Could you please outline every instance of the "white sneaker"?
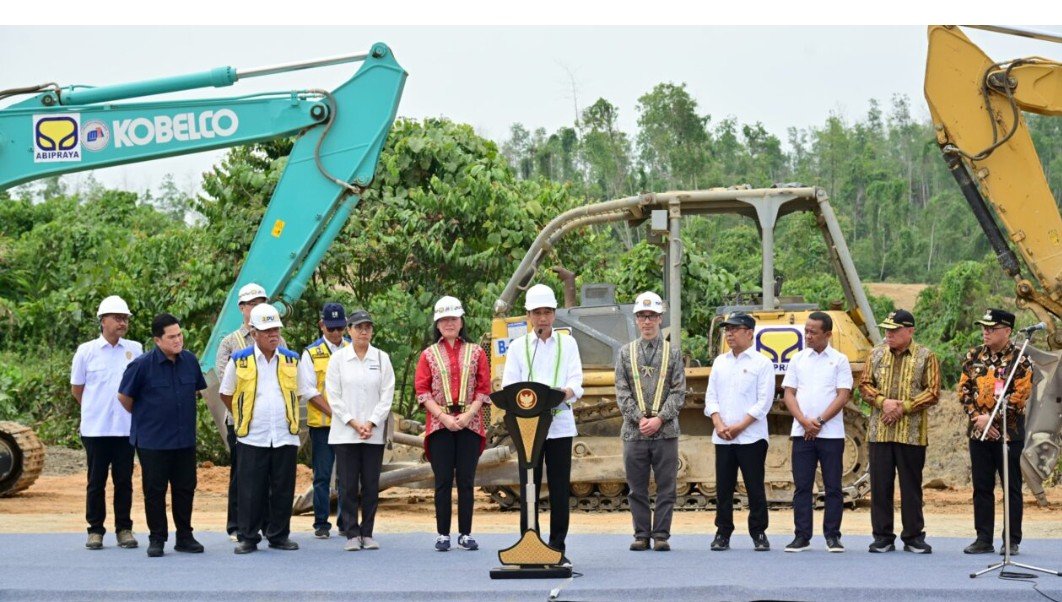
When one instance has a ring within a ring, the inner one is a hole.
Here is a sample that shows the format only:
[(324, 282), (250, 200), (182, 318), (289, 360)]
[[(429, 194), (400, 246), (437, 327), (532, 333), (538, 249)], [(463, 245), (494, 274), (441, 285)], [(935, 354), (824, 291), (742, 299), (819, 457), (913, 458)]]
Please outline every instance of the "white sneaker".
[(361, 541), (359, 537), (349, 537), (344, 547), (345, 551), (357, 551), (361, 549), (362, 545)]
[(363, 536), (361, 539), (361, 548), (367, 550), (376, 550), (380, 549), (379, 544), (371, 537), (367, 537)]

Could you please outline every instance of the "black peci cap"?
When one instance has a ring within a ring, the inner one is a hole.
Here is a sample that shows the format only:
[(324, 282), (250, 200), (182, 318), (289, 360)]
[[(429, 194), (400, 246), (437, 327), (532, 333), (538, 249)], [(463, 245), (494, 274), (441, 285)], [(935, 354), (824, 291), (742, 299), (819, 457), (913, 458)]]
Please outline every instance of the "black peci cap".
[(988, 327), (1003, 326), (1013, 328), (1015, 324), (1015, 315), (1007, 311), (999, 309), (988, 309), (982, 317), (974, 323)]
[(905, 327), (914, 327), (915, 323), (914, 316), (908, 311), (901, 308), (890, 313), (884, 321), (879, 324), (880, 327), (889, 330)]

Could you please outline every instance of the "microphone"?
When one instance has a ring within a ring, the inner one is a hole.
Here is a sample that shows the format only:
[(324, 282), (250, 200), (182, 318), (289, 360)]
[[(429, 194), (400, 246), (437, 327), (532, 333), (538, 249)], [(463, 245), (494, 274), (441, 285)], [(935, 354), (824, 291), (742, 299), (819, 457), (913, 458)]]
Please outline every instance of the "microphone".
[(1039, 322), (1039, 323), (1020, 330), (1023, 334), (1030, 335), (1037, 331), (1046, 330), (1047, 327), (1045, 322)]
[(536, 336), (535, 349), (531, 357), (530, 363), (528, 367), (529, 374), (528, 378), (530, 378), (530, 374), (533, 373), (534, 360), (535, 360), (539, 346), (541, 342), (540, 338), (543, 332), (544, 328), (540, 327), (535, 330)]

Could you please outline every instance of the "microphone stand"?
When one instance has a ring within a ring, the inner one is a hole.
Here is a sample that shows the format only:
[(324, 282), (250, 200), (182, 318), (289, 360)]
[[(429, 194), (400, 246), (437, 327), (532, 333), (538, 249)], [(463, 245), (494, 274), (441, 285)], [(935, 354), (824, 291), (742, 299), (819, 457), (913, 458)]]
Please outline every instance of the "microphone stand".
[[(1011, 543), (1009, 472), (1009, 449), (1007, 431), (1007, 414), (1006, 393), (1028, 345), (1034, 331), (1024, 331), (1025, 338), (1002, 390), (997, 397), (996, 404), (984, 430), (981, 435), (980, 440), (984, 442), (997, 413), (1001, 413), (1002, 421), (1002, 429), (999, 434), (1002, 447), (1003, 467), (1003, 484), (1004, 544), (1003, 560), (977, 572), (970, 574), (970, 578), (974, 578), (997, 569), (1001, 569), (1000, 573), (1003, 577), (1005, 567), (1013, 566), (1058, 576), (1062, 576), (1062, 572), (1033, 566), (1016, 562), (1011, 559)], [(1028, 575), (1029, 578), (1037, 575)]]

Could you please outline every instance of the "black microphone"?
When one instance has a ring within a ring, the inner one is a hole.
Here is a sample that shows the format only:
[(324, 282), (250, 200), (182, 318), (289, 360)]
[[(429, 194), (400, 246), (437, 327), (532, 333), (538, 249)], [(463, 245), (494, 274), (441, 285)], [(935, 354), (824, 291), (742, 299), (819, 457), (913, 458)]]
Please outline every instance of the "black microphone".
[(540, 338), (542, 333), (544, 329), (540, 327), (535, 330), (536, 336), (536, 341), (535, 350), (532, 355), (530, 363), (528, 367), (529, 373), (533, 372), (533, 367), (535, 358), (537, 355), (537, 351), (541, 342)]
[(1046, 330), (1047, 327), (1045, 322), (1041, 322), (1039, 323), (1020, 330), (1021, 332), (1027, 335), (1030, 335), (1034, 332), (1042, 330)]

